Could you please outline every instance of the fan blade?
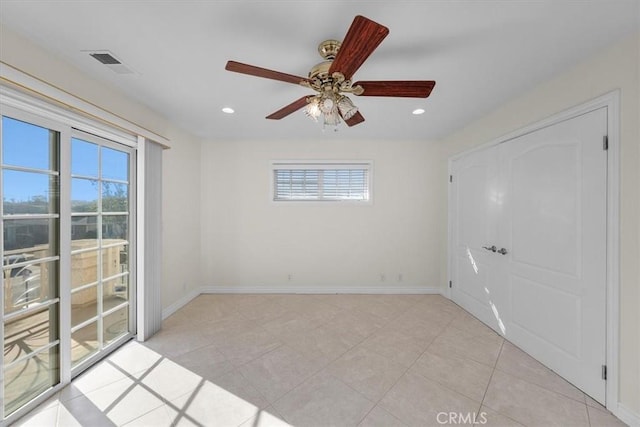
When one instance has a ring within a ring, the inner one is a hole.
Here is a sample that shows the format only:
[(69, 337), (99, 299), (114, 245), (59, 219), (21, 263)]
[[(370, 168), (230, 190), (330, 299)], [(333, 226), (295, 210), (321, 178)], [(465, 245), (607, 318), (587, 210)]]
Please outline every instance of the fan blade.
[(344, 120), (346, 124), (350, 127), (354, 126), (365, 121), (365, 120), (361, 113), (358, 111), (349, 119), (348, 120)]
[(333, 62), (329, 69), (329, 75), (338, 72), (342, 73), (346, 79), (351, 79), (352, 76), (389, 33), (389, 29), (365, 17), (358, 15), (355, 18), (349, 29)]
[(256, 76), (290, 83), (299, 84), (304, 81), (308, 81), (308, 79), (302, 77), (271, 70), (259, 67), (241, 63), (234, 61), (228, 61), (225, 67), (226, 70), (234, 72)]
[(430, 94), (435, 85), (435, 81), (360, 81), (353, 84), (354, 87), (360, 85), (365, 91), (359, 96), (375, 96), (398, 97), (427, 98)]
[(310, 96), (305, 96), (290, 104), (277, 111), (266, 117), (268, 119), (279, 120), (297, 111), (307, 105), (307, 98)]

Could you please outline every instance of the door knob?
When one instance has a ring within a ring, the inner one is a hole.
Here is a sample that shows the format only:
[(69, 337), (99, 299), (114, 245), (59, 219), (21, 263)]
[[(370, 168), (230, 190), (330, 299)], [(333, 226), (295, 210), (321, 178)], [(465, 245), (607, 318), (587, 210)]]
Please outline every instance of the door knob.
[(484, 249), (491, 251), (495, 253), (497, 251), (497, 247), (494, 245), (490, 247), (483, 246)]
[(501, 248), (501, 249), (497, 251), (499, 253), (503, 255), (505, 255), (509, 252), (504, 248)]

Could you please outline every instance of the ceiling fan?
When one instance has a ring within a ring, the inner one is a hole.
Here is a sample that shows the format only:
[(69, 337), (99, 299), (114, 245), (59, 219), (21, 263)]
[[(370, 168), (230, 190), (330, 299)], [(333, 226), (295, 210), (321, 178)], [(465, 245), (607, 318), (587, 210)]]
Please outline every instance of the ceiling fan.
[(341, 119), (349, 126), (357, 125), (365, 120), (354, 104), (345, 94), (352, 94), (358, 96), (371, 96), (427, 98), (435, 85), (435, 81), (359, 81), (352, 83), (352, 76), (389, 33), (388, 28), (358, 14), (352, 23), (343, 41), (329, 40), (320, 43), (318, 51), (325, 60), (313, 67), (306, 78), (232, 61), (227, 62), (225, 69), (231, 71), (300, 85), (315, 90), (318, 94), (304, 96), (266, 117), (268, 119), (279, 120), (303, 108), (308, 116), (315, 120), (322, 117), (325, 125), (337, 126)]

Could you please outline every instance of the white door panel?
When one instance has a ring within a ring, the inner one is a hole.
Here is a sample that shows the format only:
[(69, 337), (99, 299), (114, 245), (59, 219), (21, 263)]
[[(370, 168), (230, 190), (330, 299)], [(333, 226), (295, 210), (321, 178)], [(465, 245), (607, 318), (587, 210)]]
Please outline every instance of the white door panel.
[[(561, 143), (537, 145), (532, 141), (541, 135), (531, 135), (523, 140), (503, 146), (501, 152), (514, 157), (506, 159), (509, 205), (511, 212), (511, 245), (512, 261), (566, 274), (576, 277), (579, 271), (580, 258), (579, 225), (580, 186), (579, 165), (581, 160), (580, 151), (580, 141), (574, 140)], [(523, 148), (534, 145), (531, 149)]]
[(496, 295), (501, 295), (494, 287), (504, 285), (496, 278), (501, 272), (494, 253), (484, 248), (492, 245), (497, 239), (497, 227), (494, 218), (499, 211), (501, 199), (497, 181), (497, 148), (475, 152), (456, 161), (454, 167), (456, 177), (453, 183), (457, 190), (455, 204), (458, 208), (453, 212), (455, 252), (452, 262), (454, 264), (452, 281), (457, 284), (452, 289), (453, 299), (477, 317), (498, 330), (501, 326), (493, 308)]
[[(605, 399), (605, 383), (600, 377), (601, 365), (605, 364), (606, 324), (606, 152), (602, 148), (602, 137), (606, 135), (607, 109), (602, 108), (453, 161), (452, 216), (456, 258), (452, 270), (454, 282), (453, 299), (514, 343), (602, 403)], [(481, 249), (492, 244), (507, 251), (504, 255)], [(469, 268), (473, 258), (478, 271)]]

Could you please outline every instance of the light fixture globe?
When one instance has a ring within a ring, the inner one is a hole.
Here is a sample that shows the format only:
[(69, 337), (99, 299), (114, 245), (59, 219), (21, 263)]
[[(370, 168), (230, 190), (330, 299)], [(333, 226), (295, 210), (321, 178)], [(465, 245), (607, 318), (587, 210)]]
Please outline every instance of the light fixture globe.
[(338, 102), (338, 108), (343, 119), (348, 120), (354, 116), (358, 111), (358, 109), (353, 103), (347, 96), (341, 96)]

